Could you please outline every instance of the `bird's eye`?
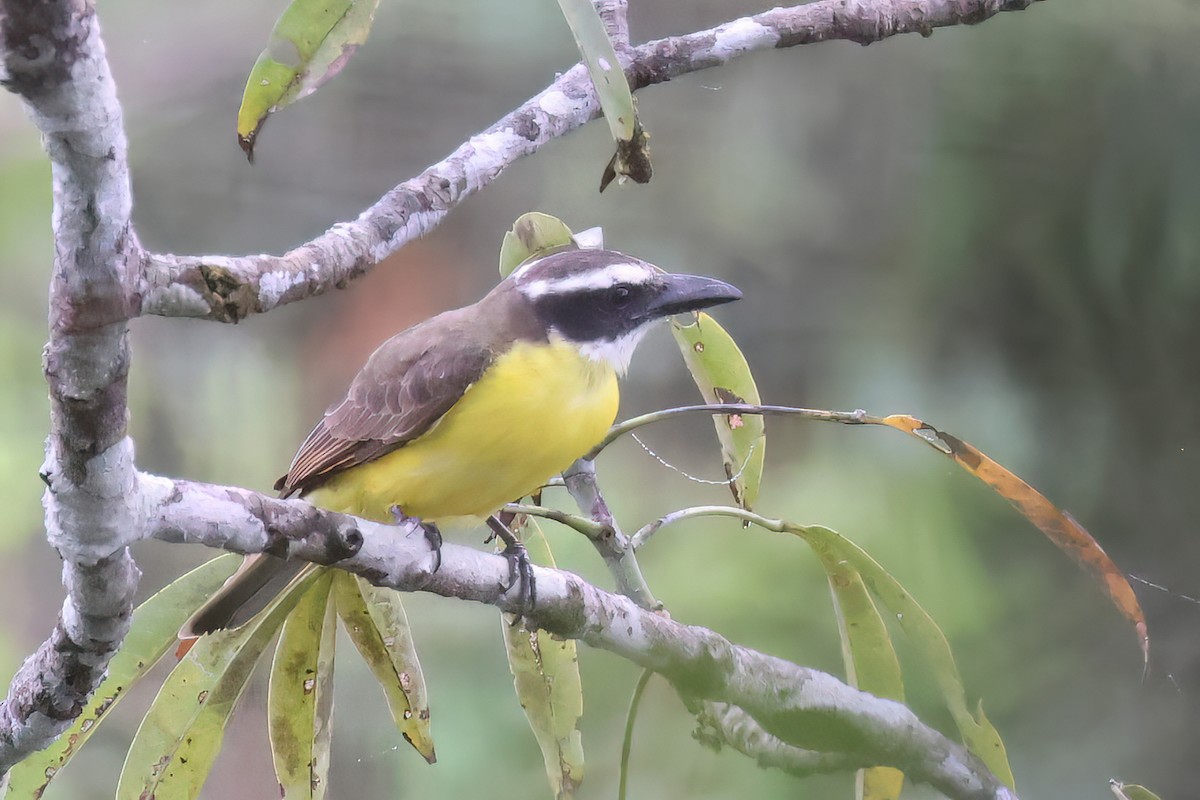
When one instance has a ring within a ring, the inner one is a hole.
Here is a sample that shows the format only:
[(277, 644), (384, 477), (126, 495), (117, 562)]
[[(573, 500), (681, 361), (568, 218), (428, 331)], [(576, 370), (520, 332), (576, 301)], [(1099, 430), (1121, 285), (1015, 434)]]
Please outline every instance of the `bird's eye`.
[(610, 296), (613, 303), (618, 306), (624, 306), (629, 302), (631, 295), (630, 289), (627, 286), (619, 285), (612, 288), (610, 292)]

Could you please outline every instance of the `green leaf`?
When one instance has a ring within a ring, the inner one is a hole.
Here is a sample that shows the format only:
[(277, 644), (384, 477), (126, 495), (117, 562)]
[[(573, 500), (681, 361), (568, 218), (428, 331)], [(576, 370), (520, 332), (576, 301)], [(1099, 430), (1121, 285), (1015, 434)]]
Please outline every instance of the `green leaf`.
[(611, 41), (591, 0), (559, 0), (559, 5), (576, 42), (597, 92), (598, 100), (607, 120), (614, 140), (627, 140), (632, 137), (636, 117), (633, 98)]
[[(818, 554), (826, 571), (832, 592), (848, 680), (851, 685), (880, 697), (904, 702), (904, 688), (899, 662), (886, 626), (860, 574), (844, 560), (825, 552)], [(895, 768), (880, 766), (858, 771), (856, 779), (856, 795), (859, 800), (896, 800), (903, 789), (904, 774)]]
[(40, 797), (49, 783), (80, 749), (112, 709), (128, 692), (177, 642), (176, 632), (183, 623), (233, 572), (240, 561), (239, 555), (227, 554), (207, 562), (168, 585), (143, 603), (134, 611), (129, 633), (118, 652), (110, 662), (107, 675), (73, 725), (48, 748), (32, 755), (9, 771), (6, 800)]
[(617, 146), (616, 153), (606, 168), (600, 187), (601, 192), (614, 177), (629, 177), (640, 183), (648, 182), (652, 174), (646, 142), (648, 137), (637, 118), (635, 101), (610, 39), (591, 0), (559, 0), (559, 5), (575, 39), (597, 93), (598, 100)]
[(556, 217), (539, 212), (526, 212), (515, 221), (511, 230), (505, 234), (501, 247), (499, 269), (502, 278), (506, 277), (524, 262), (555, 249), (576, 246), (572, 232), (568, 226)]
[(169, 675), (139, 727), (126, 758), (118, 784), (116, 800), (190, 800), (197, 797), (219, 751), (228, 720), (268, 643), (320, 572), (315, 569), (295, 582), (258, 616), (240, 628), (221, 631), (201, 637)]
[(1154, 793), (1140, 785), (1130, 784), (1125, 784), (1115, 780), (1110, 780), (1110, 788), (1117, 800), (1160, 800), (1160, 798)]
[(329, 595), (334, 573), (326, 571), (302, 597), (284, 623), (273, 661), (268, 694), (268, 720), (273, 760), (282, 796), (286, 799), (320, 800), (326, 796), (330, 763), (331, 729), (336, 632), (334, 605)]
[(239, 143), (251, 160), (256, 138), (268, 115), (310, 94), (339, 72), (368, 36), (379, 0), (293, 0), (277, 21), (270, 35), (268, 43), (251, 70), (238, 114), (237, 129)]
[(399, 593), (393, 590), (379, 588), (346, 573), (338, 573), (334, 579), (333, 589), (338, 613), (348, 634), (384, 691), (391, 714), (402, 736), (431, 764), (437, 760), (430, 730), (430, 717), (425, 683)]
[(819, 526), (799, 526), (788, 523), (785, 529), (804, 538), (822, 560), (844, 560), (860, 574), (865, 584), (892, 614), (932, 669), (946, 704), (968, 749), (981, 759), (998, 778), (1011, 788), (1015, 785), (1003, 742), (984, 714), (980, 702), (974, 715), (968, 707), (962, 680), (948, 643), (941, 629), (899, 582), (861, 548), (833, 531)]
[[(520, 625), (511, 625), (512, 618), (502, 614), (501, 621), (506, 649), (517, 695), (541, 750), (551, 788), (558, 799), (573, 797), (583, 778), (584, 757), (578, 724), (583, 712), (582, 686), (579, 673), (576, 645), (573, 640), (556, 640), (544, 632), (530, 632)], [(537, 523), (531, 519), (526, 523), (524, 541), (531, 560), (553, 568), (555, 563), (546, 539)]]
[[(672, 331), (688, 368), (706, 403), (739, 403), (760, 404), (760, 396), (746, 359), (730, 335), (708, 313), (696, 313), (694, 324), (684, 325), (672, 320)], [(714, 415), (713, 420), (721, 446), (726, 474), (735, 500), (743, 509), (751, 510), (757, 500), (762, 477), (765, 449), (764, 417), (760, 415)]]

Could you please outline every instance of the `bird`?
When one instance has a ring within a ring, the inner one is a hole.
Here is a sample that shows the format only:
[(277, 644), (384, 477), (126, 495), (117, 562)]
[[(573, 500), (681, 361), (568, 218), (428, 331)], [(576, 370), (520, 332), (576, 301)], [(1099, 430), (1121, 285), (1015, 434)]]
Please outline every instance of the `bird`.
[[(536, 604), (533, 574), (523, 547), (496, 514), (504, 505), (534, 493), (599, 442), (615, 420), (619, 401), (618, 378), (625, 375), (636, 347), (650, 328), (676, 314), (696, 311), (740, 299), (741, 291), (715, 278), (669, 272), (618, 251), (565, 246), (528, 259), (475, 304), (442, 313), (398, 333), (378, 347), (352, 381), (343, 398), (330, 407), (301, 444), (286, 473), (274, 485), (281, 498), (301, 497), (320, 507), (381, 522), (419, 521), (440, 566), (441, 526), (484, 521), (503, 540), (510, 567), (508, 590), (520, 579), (523, 603)], [(266, 554), (249, 555), (239, 569), (187, 621), (178, 634), (185, 644), (207, 633), (245, 624), (309, 564)]]

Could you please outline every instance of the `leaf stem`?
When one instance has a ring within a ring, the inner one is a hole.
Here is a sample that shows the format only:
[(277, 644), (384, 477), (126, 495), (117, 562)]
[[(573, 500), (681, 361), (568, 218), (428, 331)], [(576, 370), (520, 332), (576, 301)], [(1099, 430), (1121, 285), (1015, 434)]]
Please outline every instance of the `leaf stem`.
[(832, 422), (851, 425), (882, 424), (882, 418), (867, 414), (866, 410), (842, 411), (803, 408), (774, 405), (722, 403), (683, 406), (660, 410), (633, 417), (612, 426), (604, 438), (584, 456), (584, 460), (592, 460), (610, 444), (621, 436), (646, 425), (678, 416), (695, 413), (715, 415), (720, 414), (750, 414), (794, 416), (817, 421)]
[(634, 726), (643, 693), (651, 677), (655, 674), (653, 670), (644, 669), (638, 681), (631, 698), (624, 732), (622, 750), (619, 769), (619, 777), (618, 800), (626, 800), (627, 795), (628, 769), (632, 748), (632, 739)]
[(566, 512), (561, 510), (537, 505), (511, 503), (504, 506), (504, 511), (552, 520), (571, 528), (584, 535), (592, 541), (598, 541), (613, 534), (611, 525)]
[(690, 519), (715, 516), (736, 518), (774, 532), (785, 532), (802, 529), (800, 526), (779, 519), (769, 518), (734, 506), (709, 505), (689, 507), (672, 512), (642, 527), (630, 539), (631, 547), (636, 550), (646, 543), (657, 531), (666, 526)]

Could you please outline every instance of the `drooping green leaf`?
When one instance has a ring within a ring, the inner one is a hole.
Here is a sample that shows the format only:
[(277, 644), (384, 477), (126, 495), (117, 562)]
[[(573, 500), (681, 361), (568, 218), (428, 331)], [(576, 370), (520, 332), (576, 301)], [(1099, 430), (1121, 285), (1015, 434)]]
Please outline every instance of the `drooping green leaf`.
[(130, 630), (120, 649), (110, 662), (107, 676), (73, 725), (48, 748), (30, 756), (9, 772), (6, 800), (22, 800), (40, 797), (48, 784), (80, 749), (116, 704), (127, 694), (129, 689), (177, 643), (176, 633), (188, 616), (206, 600), (235, 570), (241, 558), (231, 553), (207, 562), (165, 587), (139, 606), (133, 613)]
[(375, 586), (362, 578), (356, 578), (359, 590), (390, 659), (412, 709), (418, 736), (413, 737), (413, 746), (431, 763), (437, 762), (430, 727), (429, 696), (400, 593), (394, 590)]
[[(579, 673), (576, 645), (573, 640), (556, 640), (544, 632), (530, 632), (520, 625), (513, 626), (511, 617), (502, 614), (501, 623), (506, 649), (517, 695), (542, 752), (548, 779), (557, 799), (573, 797), (583, 778), (584, 757), (578, 724), (583, 712), (582, 686)], [(555, 563), (546, 539), (536, 521), (531, 519), (525, 525), (524, 541), (531, 560), (552, 568)]]
[(402, 736), (431, 764), (437, 760), (430, 730), (430, 717), (425, 683), (399, 594), (392, 590), (378, 588), (349, 574), (339, 573), (334, 578), (333, 589), (338, 614), (350, 638), (366, 662), (383, 690), (393, 718)]
[(193, 800), (199, 793), (220, 748), (226, 724), (268, 643), (314, 580), (322, 574), (312, 570), (293, 583), (260, 614), (238, 629), (221, 631), (201, 637), (169, 675), (144, 718), (127, 755), (118, 784), (116, 800)]
[(627, 140), (632, 137), (636, 118), (633, 98), (611, 41), (595, 7), (591, 0), (559, 0), (560, 7), (587, 67), (614, 140)]
[(329, 595), (334, 572), (326, 571), (301, 598), (284, 624), (273, 661), (268, 694), (268, 719), (273, 761), (282, 796), (286, 800), (320, 800), (326, 796), (330, 763), (331, 729), (336, 632), (334, 605)]
[(575, 39), (596, 90), (599, 103), (607, 121), (616, 146), (616, 152), (604, 171), (600, 187), (602, 192), (615, 177), (630, 177), (640, 184), (649, 181), (652, 175), (647, 145), (648, 134), (644, 131), (637, 117), (635, 101), (611, 41), (591, 0), (559, 0), (560, 7)]
[(575, 246), (573, 235), (569, 227), (556, 217), (539, 212), (526, 212), (515, 221), (511, 230), (505, 234), (500, 251), (499, 270), (502, 278), (506, 277), (514, 271), (518, 266), (534, 257), (558, 248)]
[[(684, 325), (672, 320), (672, 331), (688, 368), (706, 403), (739, 403), (760, 404), (760, 396), (746, 359), (730, 335), (708, 314), (701, 312), (695, 316), (695, 323)], [(725, 469), (735, 501), (746, 510), (752, 509), (757, 499), (761, 482), (765, 453), (765, 429), (762, 415), (727, 414), (713, 417), (722, 452)]]
[[(851, 685), (883, 698), (904, 702), (904, 687), (899, 663), (887, 628), (860, 574), (843, 559), (831, 557), (830, 553), (818, 553), (831, 587), (848, 680)], [(893, 767), (878, 766), (857, 771), (856, 794), (858, 800), (898, 800), (903, 787), (904, 774)]]
[(861, 548), (833, 531), (819, 526), (802, 526), (787, 524), (786, 530), (804, 538), (822, 560), (844, 560), (860, 574), (865, 584), (896, 619), (909, 638), (915, 643), (918, 652), (931, 668), (950, 712), (968, 749), (981, 759), (995, 775), (1009, 787), (1014, 787), (1014, 780), (1003, 742), (998, 733), (985, 716), (980, 701), (974, 714), (968, 709), (964, 686), (950, 647), (942, 631), (928, 614), (898, 581)]
[(238, 114), (237, 129), (239, 143), (251, 160), (256, 138), (268, 115), (310, 94), (339, 72), (368, 36), (379, 0), (293, 0), (273, 27), (268, 43), (251, 70)]

